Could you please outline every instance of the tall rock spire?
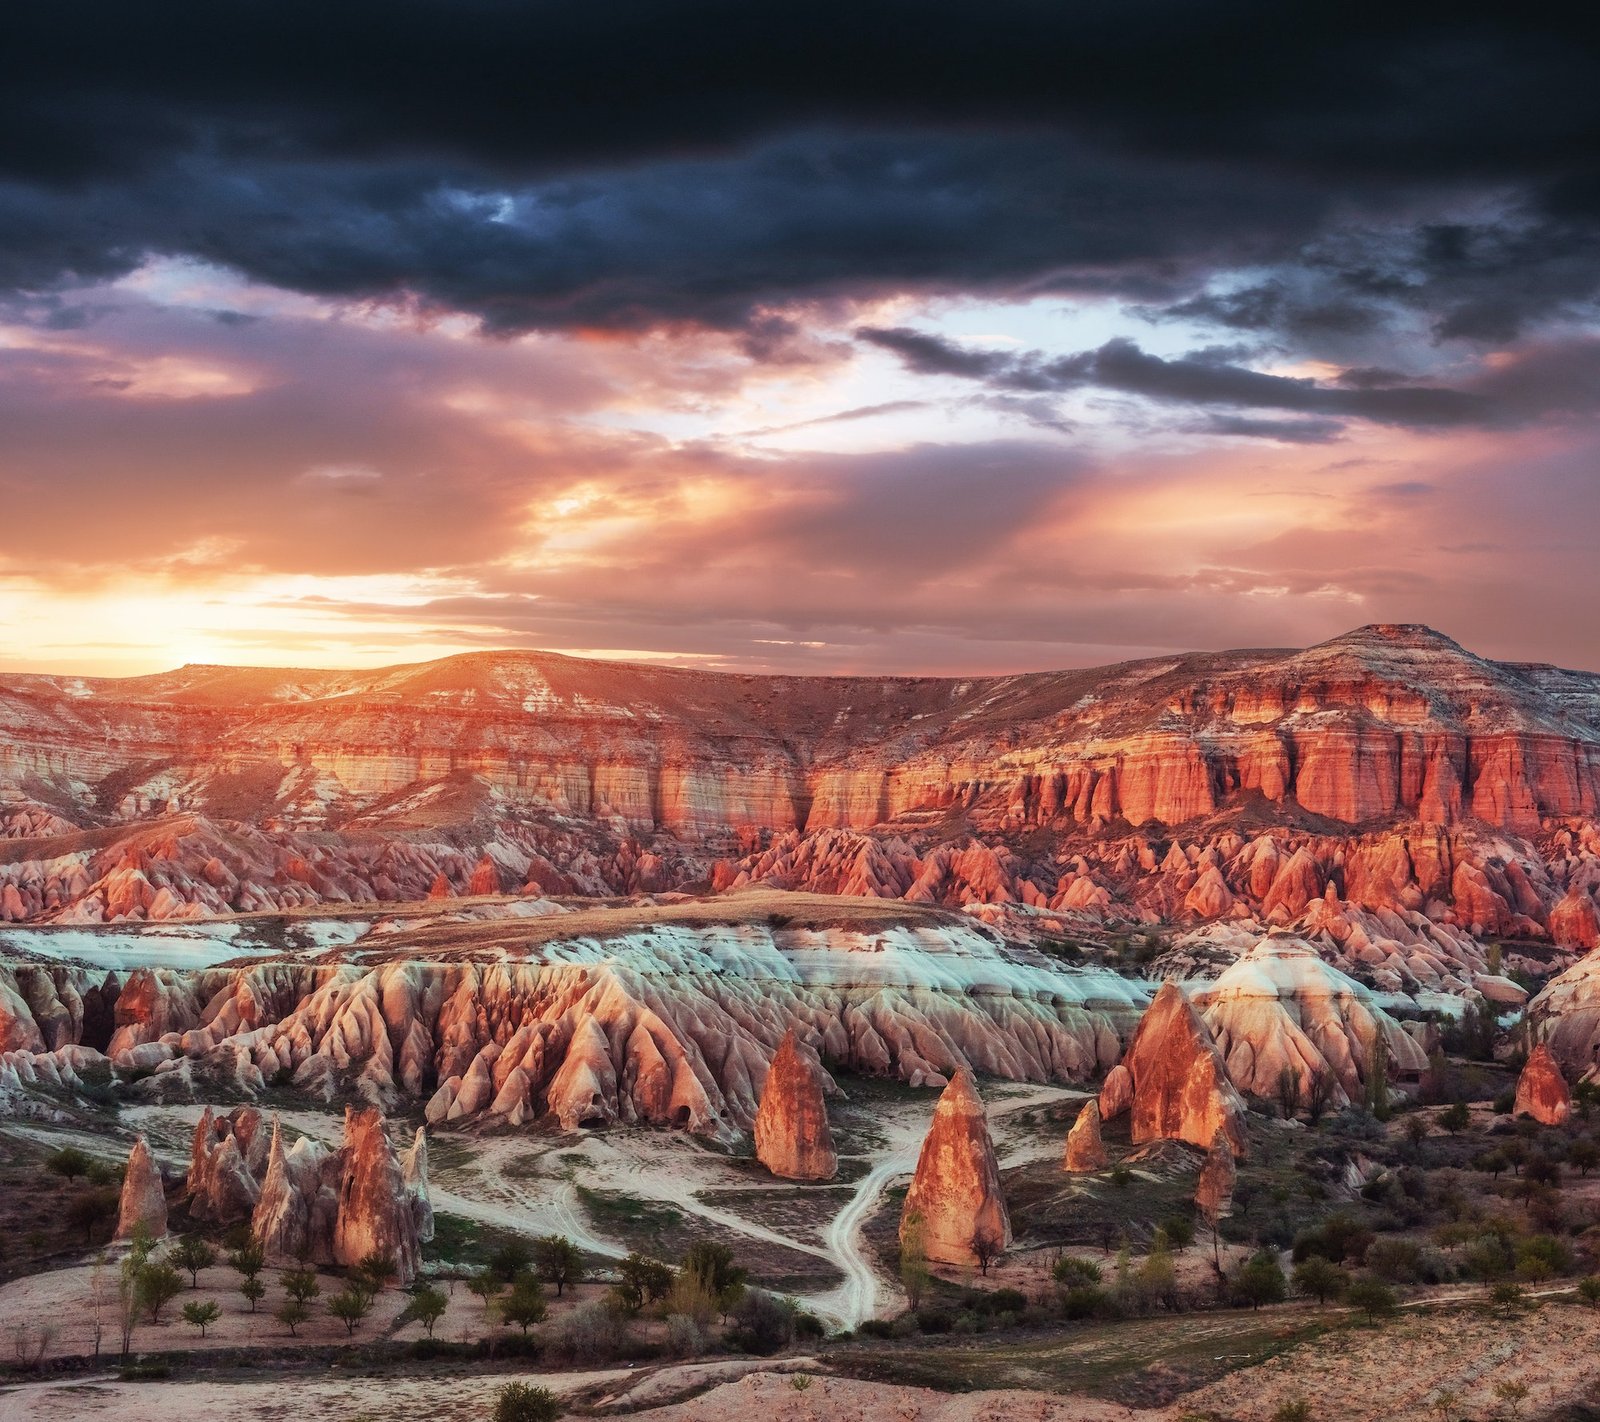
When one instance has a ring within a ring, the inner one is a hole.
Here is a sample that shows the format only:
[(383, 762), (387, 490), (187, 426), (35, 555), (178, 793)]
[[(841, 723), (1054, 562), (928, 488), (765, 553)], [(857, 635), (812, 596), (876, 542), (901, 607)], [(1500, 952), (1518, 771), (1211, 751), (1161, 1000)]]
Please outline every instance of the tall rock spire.
[(905, 1201), (900, 1230), (902, 1243), (913, 1230), (919, 1233), (922, 1248), (930, 1260), (955, 1264), (986, 1263), (1004, 1251), (1013, 1238), (1002, 1192), (998, 1165), (987, 1125), (984, 1106), (969, 1072), (958, 1070), (940, 1098)]
[(819, 1076), (809, 1060), (800, 1053), (794, 1028), (788, 1029), (769, 1067), (754, 1125), (756, 1156), (776, 1176), (800, 1180), (828, 1180), (836, 1174), (838, 1164)]

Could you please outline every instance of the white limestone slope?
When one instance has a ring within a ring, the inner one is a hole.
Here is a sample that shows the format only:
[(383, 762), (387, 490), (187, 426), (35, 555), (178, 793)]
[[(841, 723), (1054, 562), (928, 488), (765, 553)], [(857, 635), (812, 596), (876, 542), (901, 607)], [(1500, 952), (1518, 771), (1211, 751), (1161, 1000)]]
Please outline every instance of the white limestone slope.
[(1267, 936), (1213, 981), (1194, 993), (1196, 1004), (1218, 1043), (1232, 1081), (1244, 1093), (1259, 1097), (1275, 1097), (1283, 1071), (1298, 1073), (1301, 1101), (1307, 1100), (1315, 1075), (1326, 1072), (1335, 1082), (1329, 1105), (1341, 1106), (1361, 1094), (1374, 1058), (1374, 1045), (1381, 1037), (1391, 1072), (1418, 1073), (1427, 1065), (1422, 1048), (1377, 1004), (1369, 990), (1323, 960), (1307, 942), (1285, 936)]

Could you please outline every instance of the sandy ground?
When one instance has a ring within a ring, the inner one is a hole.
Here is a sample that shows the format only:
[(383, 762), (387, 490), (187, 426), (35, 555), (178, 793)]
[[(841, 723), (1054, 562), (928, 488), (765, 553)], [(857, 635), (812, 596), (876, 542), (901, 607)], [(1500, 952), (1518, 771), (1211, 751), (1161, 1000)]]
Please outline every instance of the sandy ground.
[[(312, 1303), (312, 1318), (298, 1326), (294, 1337), (271, 1314), (285, 1299), (276, 1269), (263, 1270), (261, 1278), (269, 1290), (254, 1314), (238, 1291), (239, 1276), (221, 1261), (199, 1274), (199, 1288), (187, 1288), (163, 1309), (160, 1322), (150, 1324), (142, 1314), (130, 1342), (134, 1353), (249, 1347), (284, 1349), (347, 1342), (346, 1329), (326, 1308), (327, 1299), (344, 1288), (344, 1280), (329, 1273), (319, 1276), (323, 1295)], [(0, 1349), (9, 1361), (20, 1347), (34, 1353), (43, 1330), (49, 1334), (43, 1357), (93, 1355), (98, 1326), (102, 1355), (118, 1352), (117, 1268), (115, 1259), (99, 1273), (89, 1264), (23, 1277), (0, 1288)], [(448, 1312), (435, 1324), (434, 1337), (452, 1341), (474, 1341), (486, 1334), (483, 1302), (459, 1284), (448, 1292)], [(412, 1322), (396, 1329), (396, 1320), (408, 1300), (400, 1290), (391, 1288), (376, 1297), (371, 1314), (357, 1326), (357, 1340), (392, 1334), (405, 1340), (425, 1336), (421, 1325)], [(203, 1337), (180, 1317), (183, 1305), (191, 1302), (216, 1302), (222, 1314)], [(597, 1284), (567, 1290), (560, 1300), (550, 1294), (547, 1324), (604, 1289)]]
[(1454, 1417), (1511, 1416), (1514, 1411), (1494, 1392), (1497, 1384), (1523, 1384), (1530, 1390), (1516, 1415), (1534, 1418), (1570, 1401), (1600, 1402), (1600, 1310), (1556, 1302), (1508, 1319), (1477, 1309), (1404, 1316), (1378, 1329), (1354, 1328), (1331, 1334), (1186, 1396), (1180, 1410), (1205, 1413), (1214, 1410), (1241, 1422), (1266, 1422), (1282, 1403), (1304, 1397), (1314, 1417), (1356, 1422), (1438, 1422), (1437, 1400), (1443, 1392), (1457, 1395)]
[(101, 1379), (32, 1384), (0, 1392), (0, 1422), (132, 1422), (136, 1419), (203, 1418), (224, 1422), (374, 1422), (480, 1422), (488, 1416), (497, 1390), (513, 1377), (563, 1394), (627, 1377), (625, 1370), (587, 1373), (465, 1375), (383, 1379), (348, 1377), (241, 1382), (211, 1381), (160, 1383), (119, 1383), (112, 1375)]

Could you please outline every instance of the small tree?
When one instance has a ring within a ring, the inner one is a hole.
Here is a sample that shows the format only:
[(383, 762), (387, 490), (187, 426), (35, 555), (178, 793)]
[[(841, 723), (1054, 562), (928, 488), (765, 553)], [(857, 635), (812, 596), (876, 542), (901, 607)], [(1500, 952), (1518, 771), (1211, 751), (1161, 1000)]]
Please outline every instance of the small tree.
[(1308, 1079), (1306, 1089), (1306, 1102), (1308, 1121), (1314, 1127), (1319, 1124), (1331, 1104), (1337, 1082), (1332, 1072), (1325, 1068), (1314, 1068)]
[(488, 1267), (504, 1284), (509, 1285), (517, 1275), (525, 1271), (533, 1261), (534, 1251), (529, 1242), (521, 1238), (511, 1238), (501, 1245), (490, 1258)]
[(382, 1292), (388, 1282), (398, 1276), (398, 1266), (393, 1256), (375, 1249), (363, 1258), (354, 1271), (360, 1277), (355, 1281), (368, 1292), (375, 1295)]
[(1369, 1277), (1362, 1277), (1351, 1283), (1345, 1293), (1345, 1301), (1350, 1305), (1366, 1313), (1368, 1322), (1374, 1324), (1381, 1318), (1385, 1318), (1393, 1314), (1397, 1307), (1397, 1298), (1393, 1289), (1376, 1279)]
[(1458, 1101), (1453, 1103), (1440, 1113), (1438, 1119), (1440, 1126), (1452, 1135), (1457, 1135), (1470, 1124), (1470, 1111), (1465, 1102)]
[(369, 1290), (352, 1281), (342, 1290), (330, 1298), (327, 1305), (330, 1312), (344, 1324), (349, 1336), (353, 1336), (356, 1328), (372, 1310), (374, 1297)]
[(53, 1174), (57, 1175), (70, 1182), (87, 1174), (92, 1164), (89, 1156), (82, 1150), (68, 1145), (52, 1153), (45, 1162), (45, 1168)]
[(415, 1290), (406, 1307), (398, 1317), (397, 1324), (402, 1325), (412, 1322), (421, 1322), (428, 1337), (432, 1338), (435, 1326), (448, 1307), (448, 1299), (444, 1291), (425, 1285)]
[(287, 1327), (292, 1337), (297, 1335), (297, 1327), (310, 1317), (309, 1307), (304, 1301), (290, 1297), (283, 1302), (275, 1312), (276, 1319)]
[(559, 1299), (566, 1286), (581, 1283), (584, 1274), (582, 1253), (572, 1241), (564, 1236), (552, 1234), (536, 1239), (533, 1246), (533, 1262), (538, 1277), (544, 1282), (554, 1287)]
[(501, 1292), (502, 1282), (492, 1271), (486, 1269), (468, 1279), (467, 1284), (468, 1290), (482, 1300), (484, 1312), (486, 1322), (489, 1317), (493, 1300)]
[(1591, 1275), (1580, 1280), (1577, 1285), (1577, 1293), (1583, 1301), (1596, 1308), (1600, 1308), (1600, 1277)]
[(259, 1277), (252, 1275), (240, 1280), (239, 1291), (249, 1303), (251, 1313), (256, 1313), (258, 1304), (266, 1294), (266, 1286)]
[(199, 1329), (202, 1338), (206, 1337), (209, 1326), (218, 1320), (221, 1313), (220, 1307), (213, 1301), (201, 1301), (187, 1302), (182, 1309), (182, 1317), (186, 1323)]
[(134, 1231), (129, 1252), (122, 1262), (118, 1280), (118, 1316), (121, 1352), (125, 1358), (129, 1353), (140, 1306), (138, 1283), (140, 1275), (147, 1263), (152, 1244), (149, 1234), (141, 1226)]
[(1516, 1380), (1496, 1382), (1494, 1390), (1497, 1396), (1506, 1406), (1513, 1417), (1518, 1415), (1531, 1390), (1526, 1384)]
[(1281, 1116), (1286, 1120), (1292, 1119), (1297, 1112), (1301, 1095), (1301, 1073), (1297, 1067), (1286, 1065), (1279, 1072), (1276, 1083), (1276, 1096)]
[(285, 1291), (291, 1300), (307, 1305), (321, 1294), (321, 1288), (314, 1270), (308, 1268), (283, 1271), (282, 1282)]
[(538, 1279), (528, 1274), (523, 1274), (515, 1281), (509, 1294), (499, 1305), (500, 1313), (505, 1322), (520, 1328), (525, 1337), (532, 1326), (543, 1321), (546, 1316), (547, 1306), (542, 1284)]
[(1600, 1164), (1600, 1147), (1589, 1137), (1580, 1137), (1567, 1148), (1567, 1160), (1569, 1164), (1580, 1171), (1580, 1176), (1586, 1177), (1589, 1171)]
[(1287, 1283), (1275, 1252), (1261, 1249), (1238, 1270), (1232, 1290), (1238, 1300), (1256, 1309), (1265, 1304), (1282, 1302), (1287, 1293)]
[(215, 1263), (217, 1256), (215, 1249), (203, 1238), (191, 1234), (182, 1238), (169, 1255), (171, 1261), (176, 1267), (191, 1273), (191, 1288), (197, 1288), (199, 1272)]
[(158, 1322), (162, 1308), (182, 1291), (182, 1277), (171, 1264), (163, 1261), (144, 1264), (137, 1275), (137, 1292), (140, 1306), (146, 1310), (152, 1323)]
[(674, 1276), (670, 1266), (634, 1251), (617, 1264), (620, 1281), (613, 1292), (628, 1313), (636, 1313), (646, 1304), (663, 1298), (671, 1289)]
[(1381, 1122), (1390, 1119), (1390, 1107), (1388, 1081), (1389, 1054), (1387, 1040), (1380, 1030), (1375, 1035), (1369, 1057), (1367, 1080), (1367, 1104), (1374, 1118)]
[(919, 1308), (931, 1278), (924, 1245), (924, 1227), (920, 1212), (913, 1211), (907, 1218), (901, 1237), (900, 1260), (900, 1272), (909, 1307), (914, 1311)]
[(562, 1406), (558, 1400), (547, 1388), (514, 1382), (503, 1385), (497, 1397), (492, 1415), (492, 1422), (555, 1422), (562, 1414)]
[(68, 1223), (83, 1230), (86, 1243), (92, 1242), (95, 1230), (116, 1217), (119, 1202), (117, 1191), (108, 1188), (94, 1187), (82, 1191), (74, 1197), (67, 1207), (65, 1216)]
[(982, 1228), (975, 1234), (971, 1245), (972, 1251), (977, 1260), (982, 1275), (986, 1277), (989, 1269), (1000, 1256), (1002, 1252), (1002, 1241), (998, 1233)]
[(1296, 1289), (1303, 1295), (1315, 1298), (1319, 1305), (1340, 1294), (1348, 1284), (1349, 1278), (1345, 1271), (1320, 1255), (1310, 1255), (1293, 1269), (1293, 1279)]
[(252, 1239), (232, 1251), (228, 1256), (228, 1264), (245, 1279), (254, 1279), (261, 1271), (265, 1264), (265, 1249), (259, 1241)]

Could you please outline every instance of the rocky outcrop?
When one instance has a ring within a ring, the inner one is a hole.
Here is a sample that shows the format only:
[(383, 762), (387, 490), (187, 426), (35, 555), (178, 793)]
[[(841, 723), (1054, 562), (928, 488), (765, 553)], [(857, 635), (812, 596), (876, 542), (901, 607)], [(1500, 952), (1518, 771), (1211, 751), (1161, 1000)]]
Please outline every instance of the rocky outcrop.
[(1237, 1163), (1226, 1133), (1220, 1131), (1212, 1142), (1197, 1179), (1194, 1202), (1202, 1218), (1209, 1222), (1214, 1222), (1229, 1215), (1232, 1209), (1232, 1198), (1237, 1179)]
[(1247, 1096), (1277, 1100), (1285, 1072), (1296, 1079), (1300, 1104), (1308, 1103), (1323, 1077), (1324, 1104), (1337, 1109), (1360, 1097), (1374, 1061), (1381, 1059), (1392, 1076), (1416, 1076), (1427, 1066), (1421, 1047), (1375, 1003), (1368, 989), (1329, 965), (1303, 940), (1279, 936), (1264, 938), (1209, 985), (1196, 992), (1195, 1003), (1224, 1060), (1230, 1081)]
[(1101, 1121), (1114, 1120), (1132, 1107), (1134, 1091), (1133, 1080), (1126, 1065), (1119, 1061), (1107, 1074), (1098, 1097), (1097, 1105)]
[(119, 1202), (118, 1222), (115, 1239), (129, 1239), (140, 1234), (152, 1240), (159, 1239), (167, 1233), (168, 1216), (162, 1177), (144, 1137), (139, 1135), (132, 1147), (126, 1167)]
[(972, 1265), (998, 1257), (1012, 1242), (1011, 1227), (983, 1105), (971, 1076), (963, 1071), (953, 1078), (939, 1099), (904, 1205), (900, 1228), (901, 1243), (916, 1237), (928, 1259), (948, 1264)]
[(376, 1108), (347, 1107), (341, 1156), (341, 1176), (332, 1245), (333, 1262), (349, 1267), (377, 1253), (396, 1262), (397, 1280), (402, 1286), (414, 1280), (420, 1261), (417, 1213), (413, 1208), (400, 1163), (388, 1139), (383, 1114)]
[(756, 1158), (776, 1177), (800, 1180), (829, 1180), (837, 1173), (838, 1160), (829, 1124), (821, 1075), (799, 1046), (793, 1027), (785, 1033), (768, 1069), (753, 1130)]
[(1518, 1078), (1513, 1114), (1529, 1116), (1544, 1125), (1558, 1125), (1567, 1121), (1572, 1109), (1571, 1093), (1559, 1065), (1546, 1043), (1539, 1043), (1530, 1054)]
[(1551, 938), (1558, 946), (1588, 951), (1600, 946), (1600, 914), (1593, 894), (1589, 889), (1573, 886), (1549, 912), (1549, 929)]
[(1229, 1078), (1224, 1061), (1206, 1025), (1176, 982), (1164, 983), (1141, 1020), (1122, 1060), (1133, 1086), (1131, 1131), (1134, 1144), (1157, 1139), (1179, 1139), (1207, 1149), (1219, 1133), (1225, 1136), (1237, 1157), (1247, 1154), (1246, 1108)]
[(1575, 1079), (1594, 1076), (1600, 1068), (1600, 951), (1592, 951), (1545, 986), (1528, 1005), (1527, 1014), (1534, 1034), (1568, 1075)]
[(342, 1159), (339, 1153), (330, 1151), (306, 1137), (289, 1149), (284, 1148), (280, 1122), (274, 1117), (266, 1170), (252, 1218), (252, 1233), (264, 1249), (268, 1263), (278, 1267), (292, 1267), (305, 1262), (333, 1262), (333, 1237), (338, 1212)]
[(1070, 1173), (1091, 1173), (1106, 1169), (1109, 1163), (1101, 1132), (1101, 1116), (1099, 1102), (1091, 1099), (1081, 1109), (1068, 1135), (1064, 1153), (1063, 1168)]
[(186, 1182), (189, 1212), (194, 1219), (227, 1223), (252, 1217), (260, 1194), (259, 1178), (266, 1168), (268, 1145), (259, 1110), (244, 1106), (219, 1119), (207, 1105), (194, 1133), (190, 1166)]
[(415, 1223), (417, 1237), (420, 1243), (428, 1243), (434, 1239), (435, 1223), (429, 1188), (428, 1155), (426, 1132), (423, 1127), (417, 1127), (411, 1148), (401, 1157), (402, 1181)]

